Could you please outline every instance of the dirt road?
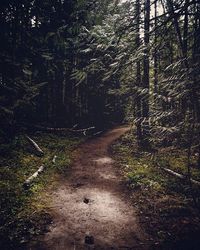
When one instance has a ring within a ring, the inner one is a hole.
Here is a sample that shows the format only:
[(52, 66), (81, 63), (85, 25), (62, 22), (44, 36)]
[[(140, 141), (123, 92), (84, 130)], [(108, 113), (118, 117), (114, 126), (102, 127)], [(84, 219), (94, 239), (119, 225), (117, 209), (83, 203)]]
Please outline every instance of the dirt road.
[(54, 221), (49, 231), (41, 240), (40, 244), (30, 249), (69, 250), (96, 249), (96, 250), (105, 249), (131, 249), (138, 250), (147, 249), (145, 243), (147, 237), (139, 225), (137, 216), (134, 207), (131, 205), (124, 189), (124, 185), (116, 168), (114, 160), (110, 156), (108, 152), (108, 148), (112, 142), (128, 131), (128, 127), (120, 127), (107, 132), (99, 138), (92, 139), (81, 146), (76, 153), (70, 177), (60, 185), (52, 195), (53, 209), (53, 215)]

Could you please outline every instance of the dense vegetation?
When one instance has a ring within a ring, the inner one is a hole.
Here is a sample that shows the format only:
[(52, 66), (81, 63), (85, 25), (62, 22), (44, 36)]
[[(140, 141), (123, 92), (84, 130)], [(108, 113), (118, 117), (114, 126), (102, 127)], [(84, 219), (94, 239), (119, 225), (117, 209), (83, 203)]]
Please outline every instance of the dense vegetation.
[[(168, 168), (179, 173), (184, 173), (187, 177), (187, 151), (169, 147), (161, 148), (157, 153), (156, 158), (152, 157), (152, 154), (146, 151), (142, 151), (137, 145), (137, 140), (133, 138), (132, 133), (129, 133), (112, 145), (112, 152), (115, 157), (130, 193), (130, 198), (135, 207), (137, 207), (140, 221), (147, 231), (151, 236), (152, 246), (150, 249), (157, 250), (190, 250), (198, 250), (200, 242), (199, 240), (200, 224), (199, 210), (194, 203), (194, 197), (199, 199), (200, 195), (200, 190), (198, 186), (193, 186), (191, 189), (187, 182), (165, 172), (162, 168)], [(200, 171), (196, 168), (192, 168), (192, 172), (193, 178), (200, 181)], [(191, 158), (194, 165), (196, 159)]]
[[(14, 199), (15, 194), (21, 192), (21, 185), (26, 177), (37, 167), (41, 160), (36, 158), (30, 160), (29, 156), (24, 156), (21, 151), (25, 152), (23, 134), (29, 132), (51, 128), (74, 128), (78, 129), (95, 126), (97, 131), (102, 130), (114, 124), (119, 124), (125, 121), (130, 123), (134, 128), (135, 133), (131, 135), (132, 145), (149, 152), (157, 161), (166, 163), (165, 155), (160, 154), (160, 148), (167, 148), (176, 155), (166, 161), (169, 162), (183, 151), (177, 166), (171, 163), (171, 169), (184, 175), (195, 206), (199, 207), (199, 193), (192, 184), (191, 178), (199, 179), (200, 165), (200, 14), (200, 4), (198, 0), (103, 0), (99, 1), (87, 0), (28, 0), (1, 0), (0, 5), (0, 155), (0, 173), (2, 177), (2, 196), (6, 206), (10, 198), (10, 208), (15, 207), (16, 211), (7, 211), (3, 209), (0, 216), (5, 220), (10, 216), (17, 213), (25, 203), (24, 197), (19, 201)], [(143, 182), (141, 175), (156, 175), (156, 173), (144, 173), (146, 169), (142, 169), (140, 173), (129, 172), (131, 183)], [(47, 163), (54, 153), (55, 149), (54, 141), (52, 147), (43, 161)], [(66, 142), (62, 136), (55, 139), (70, 146), (71, 140)], [(23, 173), (27, 164), (32, 164), (27, 175)], [(10, 189), (10, 184), (13, 180), (17, 181), (16, 188)], [(50, 138), (45, 133), (44, 141)]]
[(83, 125), (93, 125), (100, 126), (104, 125), (107, 118), (107, 113), (115, 115), (119, 121), (121, 116), (119, 108), (115, 108), (116, 114), (108, 105), (115, 101), (108, 94), (108, 89), (112, 87), (101, 83), (100, 79), (100, 73), (91, 74), (89, 75), (83, 69), (97, 52), (95, 47), (91, 54), (88, 44), (96, 38), (88, 37), (88, 29), (92, 29), (93, 25), (103, 18), (99, 4), (92, 3), (85, 1), (54, 1), (54, 4), (50, 1), (2, 1), (0, 6), (1, 10), (1, 35), (0, 62), (1, 66), (0, 75), (1, 99), (0, 102), (1, 112), (1, 137), (8, 138), (12, 137), (22, 127), (26, 127), (31, 124), (40, 124), (54, 126), (71, 126), (76, 124)]
[(200, 28), (199, 19), (199, 5), (198, 1), (128, 1), (111, 1), (107, 0), (99, 2), (93, 1), (42, 1), (22, 1), (1, 1), (1, 39), (0, 62), (1, 66), (0, 77), (1, 97), (0, 101), (1, 129), (1, 138), (7, 139), (12, 137), (23, 128), (35, 124), (48, 125), (54, 127), (95, 125), (101, 127), (111, 122), (122, 121), (125, 111), (127, 119), (136, 124), (138, 140), (143, 146), (148, 147), (151, 143), (178, 144), (182, 143), (189, 148), (194, 147), (198, 155), (200, 147), (198, 142), (199, 132), (199, 32)]

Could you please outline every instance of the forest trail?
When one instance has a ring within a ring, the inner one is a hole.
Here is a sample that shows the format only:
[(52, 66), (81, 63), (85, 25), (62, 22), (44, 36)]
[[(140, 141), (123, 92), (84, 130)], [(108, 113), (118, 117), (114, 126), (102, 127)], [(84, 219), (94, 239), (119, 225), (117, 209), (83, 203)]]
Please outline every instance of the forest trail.
[[(112, 142), (129, 130), (129, 127), (118, 127), (107, 132), (100, 137), (92, 139), (81, 145), (75, 154), (75, 157), (70, 177), (63, 181), (56, 191), (51, 194), (53, 202), (53, 222), (48, 233), (41, 238), (40, 242), (34, 247), (29, 249), (73, 250), (90, 249), (131, 249), (138, 250), (147, 249), (145, 243), (147, 239), (147, 235), (143, 231), (138, 221), (135, 209), (131, 204), (125, 190), (123, 182), (113, 160), (108, 153), (108, 149)], [(88, 235), (93, 237), (88, 237), (91, 244), (94, 237), (94, 245), (85, 245), (85, 239)]]

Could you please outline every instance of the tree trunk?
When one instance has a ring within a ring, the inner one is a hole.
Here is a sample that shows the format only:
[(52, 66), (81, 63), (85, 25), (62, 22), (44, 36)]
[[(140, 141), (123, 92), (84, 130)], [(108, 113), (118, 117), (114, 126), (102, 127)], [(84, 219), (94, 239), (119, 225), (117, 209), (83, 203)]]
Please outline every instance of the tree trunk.
[(155, 10), (154, 17), (155, 15), (154, 31), (155, 29), (154, 40), (154, 45), (155, 43), (154, 48), (154, 93), (157, 93), (158, 91), (158, 63), (157, 48), (157, 0), (155, 0), (154, 6)]
[[(136, 116), (137, 120), (136, 125), (137, 138), (139, 143), (141, 142), (142, 138), (141, 120), (142, 116), (141, 109), (142, 109), (141, 104), (141, 98), (140, 93), (138, 93), (136, 99)], [(135, 11), (136, 13), (136, 48), (139, 49), (140, 45), (140, 17), (141, 11), (140, 0), (137, 0), (136, 3)], [(136, 85), (139, 87), (141, 87), (141, 63), (139, 58), (136, 64)]]
[(184, 20), (183, 35), (183, 55), (186, 59), (187, 58), (188, 48), (188, 8), (189, 0), (186, 0), (185, 3), (185, 15)]
[(144, 44), (145, 46), (143, 64), (143, 69), (144, 73), (143, 78), (143, 86), (146, 90), (145, 96), (143, 99), (143, 120), (144, 118), (143, 125), (143, 145), (144, 147), (148, 147), (149, 145), (149, 82), (149, 75), (150, 77), (149, 70), (149, 41), (150, 37), (149, 33), (150, 29), (150, 0), (145, 0), (145, 4), (144, 8), (145, 12), (144, 17)]

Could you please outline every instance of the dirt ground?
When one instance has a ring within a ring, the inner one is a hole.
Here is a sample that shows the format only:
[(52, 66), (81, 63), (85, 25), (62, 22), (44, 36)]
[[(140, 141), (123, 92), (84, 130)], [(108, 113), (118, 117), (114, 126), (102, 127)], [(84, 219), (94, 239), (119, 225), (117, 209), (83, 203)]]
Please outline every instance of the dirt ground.
[(92, 139), (81, 145), (75, 154), (72, 170), (70, 176), (63, 180), (56, 190), (51, 193), (53, 222), (49, 229), (49, 232), (35, 241), (29, 249), (46, 250), (65, 250), (98, 249), (126, 249), (143, 250), (148, 249), (148, 236), (144, 231), (139, 223), (135, 208), (131, 204), (128, 196), (125, 190), (124, 184), (116, 167), (114, 161), (108, 153), (108, 149), (112, 142), (128, 131), (128, 127), (120, 127), (109, 131), (97, 138)]

